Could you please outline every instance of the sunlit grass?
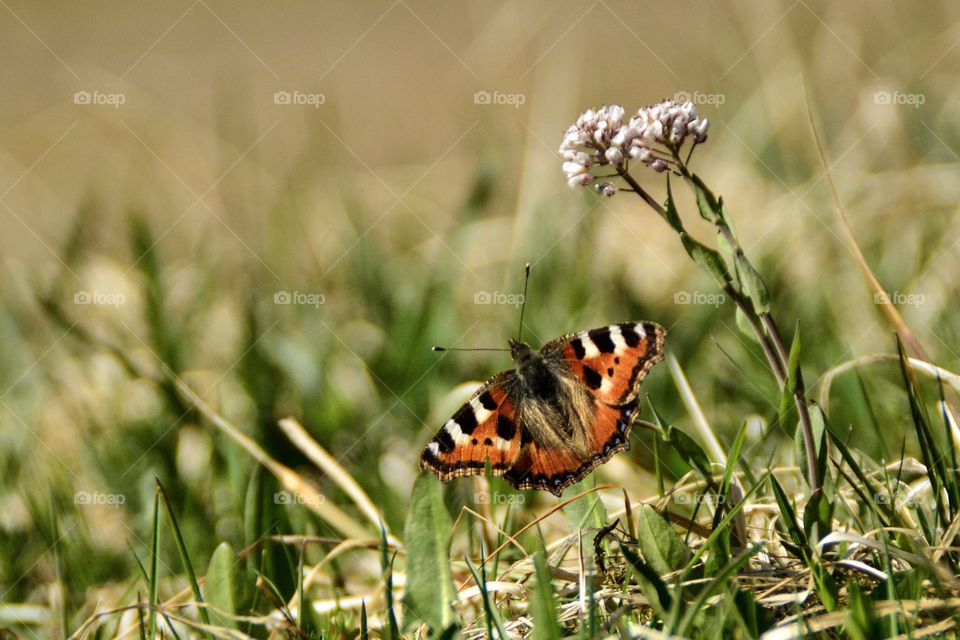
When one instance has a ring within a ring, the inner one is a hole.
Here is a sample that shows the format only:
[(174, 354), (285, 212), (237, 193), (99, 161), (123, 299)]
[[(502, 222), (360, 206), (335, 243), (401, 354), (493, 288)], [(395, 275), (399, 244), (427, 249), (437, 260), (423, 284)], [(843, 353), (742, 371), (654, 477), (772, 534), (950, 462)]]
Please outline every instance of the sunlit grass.
[[(809, 72), (812, 115), (823, 132), (824, 163), (817, 156), (800, 81), (779, 73), (743, 89), (730, 78), (727, 104), (716, 110), (710, 145), (698, 152), (698, 167), (724, 195), (749, 255), (768, 282), (777, 318), (788, 335), (798, 320), (806, 390), (828, 417), (818, 428), (829, 502), (810, 510), (793, 425), (781, 425), (781, 395), (755, 342), (737, 326), (732, 305), (688, 260), (666, 224), (622, 195), (609, 201), (567, 190), (554, 152), (566, 120), (595, 98), (529, 94), (527, 104), (540, 116), (482, 143), (469, 138), (437, 167), (430, 162), (474, 122), (456, 119), (450, 139), (437, 135), (427, 161), (399, 160), (374, 176), (320, 126), (306, 137), (308, 150), (246, 158), (209, 199), (227, 227), (202, 206), (175, 226), (184, 205), (161, 186), (143, 184), (132, 199), (107, 190), (76, 205), (49, 252), (4, 263), (0, 321), (0, 625), (28, 637), (142, 637), (157, 628), (167, 637), (392, 636), (455, 623), (468, 638), (533, 633), (539, 637), (666, 633), (698, 637), (836, 635), (866, 638), (956, 633), (957, 585), (956, 375), (958, 371), (956, 161), (944, 147), (957, 137), (951, 119), (929, 110), (883, 109), (872, 101), (877, 77), (860, 78), (857, 59), (832, 60), (828, 82), (817, 75), (823, 61), (785, 57)], [(533, 263), (526, 324), (534, 345), (569, 331), (631, 319), (651, 319), (667, 326), (669, 361), (650, 374), (631, 446), (560, 500), (536, 492), (515, 492), (498, 479), (462, 479), (442, 488), (415, 471), (420, 448), (469, 391), (462, 384), (510, 366), (506, 353), (431, 353), (431, 345), (500, 347), (517, 332), (518, 308), (476, 303), (478, 292), (519, 293), (524, 262)], [(864, 260), (903, 315), (896, 322), (867, 283), (834, 209), (840, 203)], [(224, 139), (205, 139), (192, 151), (218, 149), (227, 167), (257, 140), (231, 127), (224, 113)], [(949, 101), (954, 79), (946, 63), (921, 81), (930, 104)], [(122, 153), (102, 167), (107, 186), (122, 181)], [(848, 93), (841, 109), (822, 96), (840, 80)], [(661, 90), (630, 86), (633, 102), (659, 100)], [(946, 52), (954, 39), (946, 34), (920, 48)], [(697, 237), (713, 240), (712, 227), (694, 221)], [(838, 193), (834, 197), (822, 172), (827, 164)], [(189, 139), (187, 126), (160, 140)], [(677, 194), (681, 208), (696, 211), (687, 194)], [(922, 356), (903, 331), (909, 329), (926, 352)], [(412, 183), (416, 188), (397, 205), (391, 202)], [(459, 600), (447, 607), (448, 585)]]

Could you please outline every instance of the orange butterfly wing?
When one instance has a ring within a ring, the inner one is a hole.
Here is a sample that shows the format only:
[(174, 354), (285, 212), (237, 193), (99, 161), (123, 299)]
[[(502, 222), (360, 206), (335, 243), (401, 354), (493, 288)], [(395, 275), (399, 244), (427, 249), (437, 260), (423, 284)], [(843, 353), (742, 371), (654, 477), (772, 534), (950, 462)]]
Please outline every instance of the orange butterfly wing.
[(617, 452), (629, 448), (628, 436), (637, 411), (636, 400), (618, 408), (597, 401), (593, 422), (593, 437), (590, 441), (586, 459), (581, 457), (571, 449), (551, 449), (541, 448), (532, 441), (524, 442), (518, 457), (511, 468), (504, 474), (504, 479), (518, 489), (533, 488), (547, 490), (558, 496), (566, 486), (580, 480), (597, 466), (605, 462)]
[(663, 344), (666, 332), (659, 324), (647, 322), (617, 324), (569, 335), (548, 344), (543, 350), (559, 350), (573, 373), (590, 391), (598, 399), (607, 404), (618, 406), (631, 402), (636, 398), (640, 384), (652, 366), (663, 360)]
[(516, 419), (514, 406), (506, 390), (515, 373), (508, 371), (497, 375), (488, 382), (446, 422), (424, 449), (420, 459), (420, 469), (431, 469), (443, 482), (458, 477), (482, 474), (489, 459), (493, 475), (502, 476), (514, 463), (520, 451), (520, 429)]

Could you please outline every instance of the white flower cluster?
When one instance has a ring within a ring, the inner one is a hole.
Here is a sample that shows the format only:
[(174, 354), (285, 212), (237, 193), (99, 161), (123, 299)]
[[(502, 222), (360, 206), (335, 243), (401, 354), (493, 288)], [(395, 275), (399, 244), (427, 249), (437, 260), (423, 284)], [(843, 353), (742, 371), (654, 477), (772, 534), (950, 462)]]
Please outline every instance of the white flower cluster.
[(613, 105), (594, 110), (588, 110), (579, 116), (576, 122), (568, 128), (559, 151), (564, 160), (563, 169), (566, 172), (569, 186), (585, 186), (591, 183), (594, 177), (588, 172), (591, 167), (609, 164), (620, 165), (624, 159), (622, 153), (617, 146), (612, 144), (612, 140), (623, 128), (622, 120), (625, 112), (621, 106)]
[[(624, 109), (616, 104), (584, 112), (567, 131), (559, 150), (564, 160), (563, 167), (570, 187), (589, 185), (595, 177), (589, 171), (594, 166), (612, 165), (616, 170), (622, 170), (628, 157), (642, 162), (659, 172), (667, 170), (673, 153), (681, 148), (689, 137), (696, 144), (706, 141), (709, 119), (699, 117), (696, 107), (691, 101), (681, 102), (669, 100), (641, 108), (627, 123), (623, 124)], [(604, 195), (613, 195), (608, 188)]]

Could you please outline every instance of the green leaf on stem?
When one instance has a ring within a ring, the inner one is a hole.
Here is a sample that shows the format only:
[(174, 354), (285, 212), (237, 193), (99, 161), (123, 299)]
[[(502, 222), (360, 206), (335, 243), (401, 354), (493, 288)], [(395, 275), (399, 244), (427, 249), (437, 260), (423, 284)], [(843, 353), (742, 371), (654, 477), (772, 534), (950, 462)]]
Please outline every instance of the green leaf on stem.
[(790, 351), (788, 361), (787, 379), (781, 393), (779, 408), (779, 414), (781, 423), (786, 429), (791, 423), (789, 419), (791, 410), (794, 406), (794, 397), (800, 375), (800, 340), (799, 323), (798, 321)]
[(643, 558), (649, 566), (661, 576), (683, 569), (692, 554), (680, 536), (669, 522), (653, 508), (647, 505), (641, 505), (638, 514), (638, 534), (637, 538)]
[(769, 300), (769, 290), (759, 273), (753, 266), (742, 252), (737, 252), (734, 256), (736, 275), (742, 291), (751, 301), (757, 314), (762, 315), (769, 313), (770, 309)]
[(697, 470), (704, 478), (708, 484), (712, 484), (712, 475), (709, 458), (699, 444), (692, 438), (684, 432), (670, 425), (667, 430), (667, 436), (666, 440), (689, 466)]
[(667, 180), (667, 198), (664, 207), (664, 217), (667, 223), (675, 230), (679, 233), (683, 233), (684, 229), (673, 197), (669, 174)]
[(721, 288), (727, 286), (731, 279), (726, 263), (720, 253), (715, 250), (710, 248), (696, 240), (685, 232), (681, 232), (681, 239), (685, 249), (690, 257), (702, 268), (713, 276)]
[(736, 324), (742, 333), (754, 341), (759, 343), (760, 340), (749, 320), (741, 308), (737, 306), (735, 313)]
[(722, 208), (722, 203), (698, 177), (694, 176), (692, 183), (696, 196), (697, 205), (701, 215), (704, 219), (714, 224), (719, 224), (723, 223)]

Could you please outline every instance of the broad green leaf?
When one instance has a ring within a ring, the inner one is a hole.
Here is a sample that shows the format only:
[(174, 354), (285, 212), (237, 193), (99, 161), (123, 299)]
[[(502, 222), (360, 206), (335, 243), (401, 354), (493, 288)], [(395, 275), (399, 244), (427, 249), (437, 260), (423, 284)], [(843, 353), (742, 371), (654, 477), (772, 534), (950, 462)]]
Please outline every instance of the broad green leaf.
[(712, 275), (720, 287), (723, 288), (727, 286), (731, 279), (726, 263), (720, 253), (715, 250), (710, 248), (696, 240), (685, 232), (681, 232), (681, 239), (684, 247), (689, 256), (693, 259), (695, 263)]
[(680, 536), (669, 522), (653, 508), (647, 505), (642, 505), (638, 512), (637, 538), (641, 552), (645, 561), (657, 574), (661, 576), (683, 569), (689, 560), (691, 553)]
[(742, 251), (737, 251), (734, 255), (735, 270), (741, 290), (750, 300), (757, 314), (762, 315), (770, 312), (769, 293), (767, 286), (758, 272)]
[(406, 555), (406, 591), (403, 601), (406, 613), (405, 622), (421, 621), (427, 624), (435, 633), (445, 629), (455, 621), (452, 604), (457, 598), (451, 573), (450, 550), (452, 531), (452, 522), (444, 504), (440, 480), (431, 474), (421, 474), (415, 482), (405, 529)]
[(208, 568), (205, 586), (205, 599), (215, 609), (210, 612), (210, 620), (214, 625), (226, 627), (236, 628), (236, 621), (225, 615), (221, 615), (217, 610), (230, 614), (237, 614), (236, 601), (237, 586), (236, 569), (238, 565), (238, 559), (229, 543), (223, 541), (215, 550), (211, 558)]
[(711, 223), (716, 224), (723, 222), (721, 214), (721, 206), (720, 202), (717, 198), (698, 177), (694, 176), (693, 185), (696, 197), (696, 202), (700, 213), (703, 218)]
[(667, 431), (668, 442), (687, 464), (698, 471), (706, 479), (708, 483), (712, 483), (712, 476), (709, 459), (700, 445), (688, 435), (684, 432), (670, 425)]
[(625, 559), (630, 566), (634, 570), (638, 585), (654, 610), (661, 619), (666, 619), (668, 613), (672, 607), (672, 597), (668, 588), (661, 578), (659, 574), (655, 571), (627, 546), (623, 545), (621, 549)]

